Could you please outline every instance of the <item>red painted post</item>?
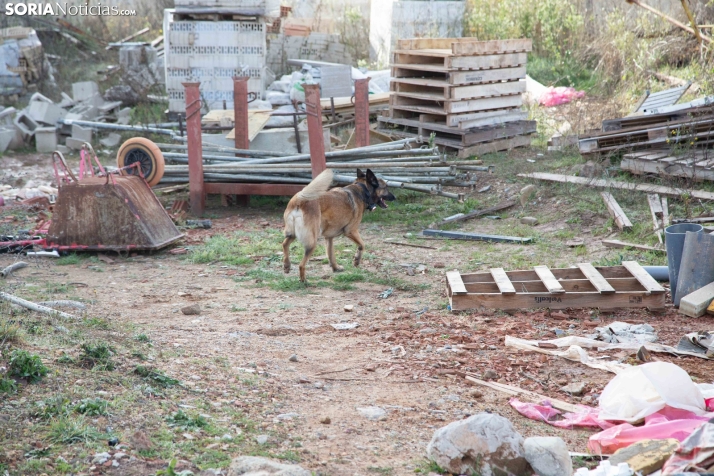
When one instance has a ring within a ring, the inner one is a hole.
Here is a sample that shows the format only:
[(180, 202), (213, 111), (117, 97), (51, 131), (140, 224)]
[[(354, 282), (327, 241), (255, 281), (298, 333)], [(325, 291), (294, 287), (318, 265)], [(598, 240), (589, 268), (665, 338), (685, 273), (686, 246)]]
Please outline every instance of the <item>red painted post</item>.
[(364, 78), (355, 80), (355, 132), (354, 130), (356, 147), (362, 147), (369, 146), (370, 142), (369, 137), (369, 92), (368, 85), (370, 78)]
[(201, 105), (199, 87), (201, 82), (189, 82), (181, 84), (185, 87), (186, 112), (186, 126), (188, 155), (189, 177), (189, 193), (191, 213), (196, 216), (201, 216), (205, 208), (204, 178), (203, 174), (202, 151), (201, 112)]
[(248, 102), (248, 77), (233, 77), (234, 109), (235, 139), (235, 148), (245, 150), (249, 149), (250, 142), (249, 137)]
[(308, 128), (308, 134), (310, 150), (312, 173), (313, 178), (326, 169), (326, 165), (324, 141), (322, 122), (322, 110), (320, 102), (320, 89), (319, 85), (304, 85), (305, 95), (305, 100)]

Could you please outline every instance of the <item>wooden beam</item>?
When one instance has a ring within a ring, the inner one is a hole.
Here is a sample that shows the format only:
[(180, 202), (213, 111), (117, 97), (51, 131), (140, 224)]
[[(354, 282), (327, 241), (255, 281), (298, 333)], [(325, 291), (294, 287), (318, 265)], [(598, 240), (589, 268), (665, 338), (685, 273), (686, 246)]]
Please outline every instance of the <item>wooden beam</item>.
[(576, 413), (580, 411), (576, 405), (563, 401), (544, 396), (536, 393), (513, 386), (496, 382), (490, 382), (481, 380), (470, 375), (466, 375), (465, 379), (471, 383), (486, 387), (514, 396), (524, 397), (534, 403), (538, 403), (548, 400), (554, 408), (562, 411)]
[(659, 217), (662, 217), (663, 213), (662, 206), (659, 195), (657, 194), (647, 194), (647, 198), (653, 221), (654, 226), (654, 230), (659, 240), (660, 244), (663, 244), (662, 233), (662, 227), (659, 223)]
[(565, 293), (565, 291), (558, 281), (547, 266), (542, 265), (538, 266), (535, 266), (534, 269), (536, 273), (551, 294), (558, 294)]
[(491, 268), (490, 272), (494, 279), (502, 295), (512, 295), (516, 293), (516, 291), (514, 287), (503, 268)]
[(526, 238), (509, 236), (495, 235), (489, 235), (474, 233), (468, 233), (453, 231), (446, 231), (430, 229), (426, 229), (421, 232), (425, 236), (431, 236), (449, 239), (454, 239), (480, 241), (506, 243), (526, 244), (532, 242), (533, 238), (530, 237)]
[(579, 268), (594, 287), (597, 289), (600, 294), (614, 294), (616, 291), (608, 282), (595, 268), (592, 264), (588, 263), (578, 263), (577, 265)]
[(707, 307), (711, 304), (714, 299), (714, 282), (707, 285), (687, 295), (680, 300), (679, 312), (691, 317), (700, 317), (707, 311)]
[(470, 212), (465, 214), (457, 215), (442, 220), (439, 224), (440, 225), (459, 222), (478, 217), (484, 215), (488, 215), (514, 206), (516, 202), (512, 200), (507, 200), (509, 201), (502, 202), (492, 207), (480, 210), (474, 210)]
[(630, 248), (646, 251), (657, 252), (666, 254), (666, 249), (657, 248), (645, 245), (623, 242), (619, 240), (602, 240), (602, 244), (607, 247), (612, 248), (617, 248), (621, 249)]
[(665, 293), (656, 294), (643, 291), (627, 291), (604, 296), (596, 292), (582, 293), (577, 292), (560, 294), (553, 294), (545, 292), (527, 293), (516, 293), (515, 295), (505, 296), (499, 293), (454, 295), (450, 297), (451, 310), (455, 312), (466, 310), (483, 308), (492, 309), (509, 310), (539, 308), (559, 309), (578, 308), (598, 308), (602, 310), (609, 309), (636, 308), (665, 309)]
[(622, 264), (642, 285), (648, 293), (655, 294), (661, 294), (665, 293), (665, 289), (643, 268), (635, 261), (623, 261)]
[(670, 219), (668, 207), (668, 198), (666, 197), (661, 197), (661, 201), (663, 213), (663, 218), (662, 216), (663, 224), (664, 229), (670, 225)]
[(467, 291), (460, 274), (458, 271), (450, 271), (446, 273), (447, 282), (452, 295), (466, 295)]
[(618, 228), (622, 231), (627, 231), (631, 230), (632, 224), (610, 192), (601, 192), (601, 195), (609, 212)]
[(688, 194), (690, 197), (705, 200), (714, 200), (714, 193), (700, 190), (691, 190), (648, 184), (624, 182), (619, 182), (602, 179), (591, 179), (583, 177), (546, 173), (531, 173), (529, 174), (518, 174), (519, 177), (555, 182), (568, 183), (600, 188), (610, 188), (653, 193), (675, 197), (680, 197), (684, 194)]

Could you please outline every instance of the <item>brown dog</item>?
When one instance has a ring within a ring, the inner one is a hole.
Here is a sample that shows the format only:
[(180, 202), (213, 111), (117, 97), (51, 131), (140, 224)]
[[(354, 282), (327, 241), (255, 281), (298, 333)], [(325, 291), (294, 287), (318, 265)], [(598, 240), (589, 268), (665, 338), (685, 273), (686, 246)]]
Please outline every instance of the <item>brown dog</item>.
[(385, 181), (377, 178), (369, 168), (365, 174), (357, 168), (357, 180), (352, 184), (343, 188), (336, 188), (328, 191), (333, 178), (332, 170), (326, 169), (291, 199), (284, 214), (285, 225), (283, 247), (284, 256), (283, 261), (285, 273), (289, 273), (291, 268), (289, 249), (292, 242), (296, 239), (304, 246), (305, 254), (299, 266), (300, 281), (305, 282), (305, 267), (316, 247), (318, 238), (322, 236), (326, 239), (328, 258), (333, 271), (338, 272), (343, 270), (335, 260), (333, 239), (343, 234), (358, 245), (354, 259), (354, 266), (359, 266), (364, 248), (364, 243), (359, 233), (359, 227), (365, 210), (373, 210), (377, 206), (387, 209), (386, 201), (393, 201), (396, 197), (389, 191)]

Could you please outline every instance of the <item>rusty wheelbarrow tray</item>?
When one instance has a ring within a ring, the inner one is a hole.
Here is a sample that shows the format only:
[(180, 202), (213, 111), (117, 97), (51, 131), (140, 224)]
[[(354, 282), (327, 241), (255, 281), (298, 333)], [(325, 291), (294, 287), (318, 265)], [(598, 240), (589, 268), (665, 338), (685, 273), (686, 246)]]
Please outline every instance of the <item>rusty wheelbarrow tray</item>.
[[(101, 250), (125, 251), (130, 250), (158, 250), (184, 238), (138, 170), (138, 175), (117, 175), (125, 173), (123, 169), (108, 174), (99, 162), (88, 143), (84, 145), (81, 155), (79, 178), (75, 177), (58, 151), (53, 154), (53, 158), (59, 190), (46, 240), (45, 248), (57, 249), (62, 251)], [(90, 158), (95, 160), (100, 172), (96, 176)], [(93, 157), (87, 157), (91, 153)]]

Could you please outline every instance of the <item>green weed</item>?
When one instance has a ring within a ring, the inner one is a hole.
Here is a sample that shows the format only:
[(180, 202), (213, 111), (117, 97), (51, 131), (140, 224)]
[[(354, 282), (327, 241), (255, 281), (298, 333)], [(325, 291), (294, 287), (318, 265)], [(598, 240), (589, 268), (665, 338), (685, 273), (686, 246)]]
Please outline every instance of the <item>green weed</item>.
[(67, 397), (59, 395), (61, 396), (50, 397), (36, 402), (36, 408), (32, 413), (34, 417), (48, 420), (53, 418), (62, 417), (69, 415), (71, 411), (70, 405), (70, 401)]
[(201, 415), (192, 416), (180, 410), (166, 418), (169, 427), (173, 427), (184, 431), (191, 429), (204, 428), (208, 426), (208, 421)]
[(61, 257), (55, 260), (54, 263), (61, 266), (66, 265), (76, 265), (81, 263), (82, 259), (79, 255), (75, 253), (76, 254), (70, 254)]
[(94, 369), (111, 371), (115, 369), (115, 365), (110, 358), (115, 354), (115, 350), (105, 342), (98, 342), (94, 343), (85, 343), (81, 345), (82, 353), (79, 358), (80, 362)]
[(11, 354), (8, 371), (10, 376), (27, 379), (31, 383), (39, 381), (50, 371), (42, 362), (41, 358), (37, 355), (32, 355), (27, 352), (28, 351), (16, 349)]
[(89, 398), (79, 401), (74, 407), (74, 412), (89, 416), (94, 416), (107, 415), (108, 413), (109, 402), (100, 398)]
[(138, 375), (142, 377), (150, 380), (162, 387), (170, 387), (181, 383), (177, 380), (167, 376), (161, 371), (157, 369), (153, 369), (145, 366), (140, 365), (135, 368), (134, 372)]
[(20, 324), (16, 322), (11, 321), (7, 319), (2, 319), (0, 322), (0, 344), (5, 343), (17, 342), (21, 341), (22, 332), (22, 328)]
[(77, 443), (90, 443), (98, 440), (104, 437), (105, 435), (87, 424), (84, 417), (75, 418), (69, 417), (61, 417), (51, 423), (47, 438), (49, 442), (57, 444), (64, 444), (69, 445)]
[(0, 378), (0, 393), (12, 394), (17, 392), (17, 383), (13, 380), (8, 378), (2, 377), (4, 378)]
[(134, 336), (134, 340), (138, 342), (146, 343), (150, 343), (151, 341), (149, 337), (146, 334), (142, 333)]

